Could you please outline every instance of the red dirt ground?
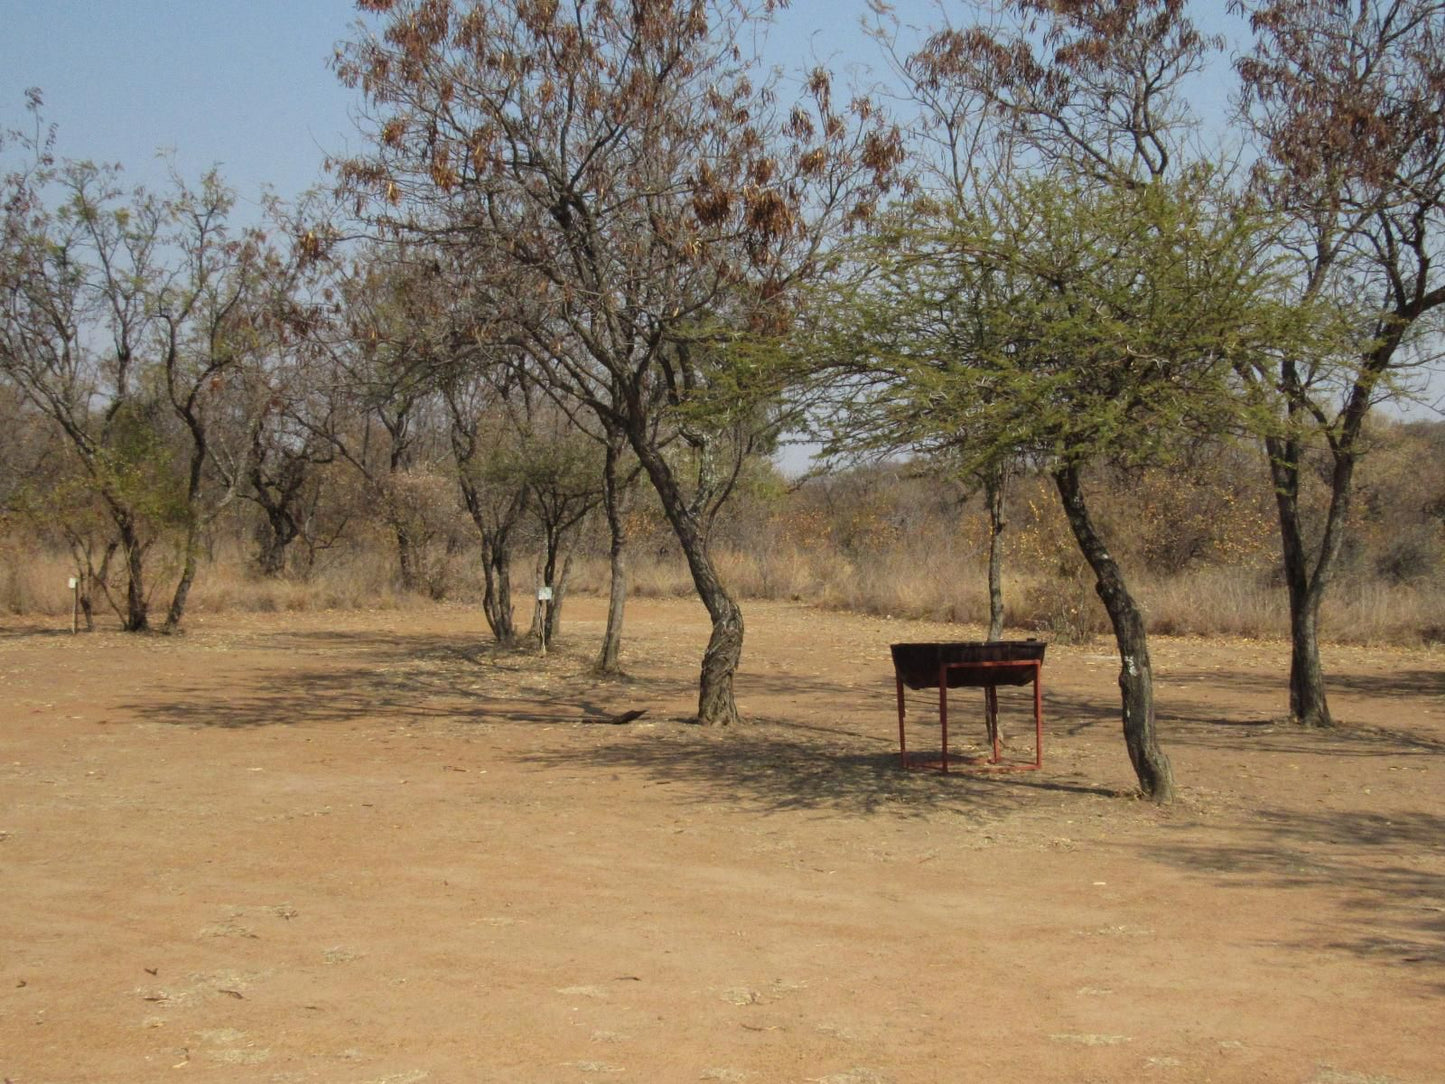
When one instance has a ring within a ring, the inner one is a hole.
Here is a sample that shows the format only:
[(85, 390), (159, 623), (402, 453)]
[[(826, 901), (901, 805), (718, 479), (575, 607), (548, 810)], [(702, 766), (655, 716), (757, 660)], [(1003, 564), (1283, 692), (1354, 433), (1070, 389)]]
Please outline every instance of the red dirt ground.
[[(1046, 756), (1043, 772), (1011, 775), (906, 773), (897, 768), (890, 641), (966, 637), (975, 631), (752, 603), (738, 702), (750, 722), (723, 732), (685, 725), (707, 623), (696, 602), (633, 602), (628, 613), (627, 680), (599, 682), (584, 675), (600, 633), (601, 603), (573, 600), (562, 646), (545, 658), (488, 649), (479, 616), (464, 609), (198, 617), (183, 638), (79, 635), (12, 620), (0, 627), (0, 1073), (9, 1083), (158, 1081), (567, 1082), (1289, 1081), (1336, 1084), (1445, 1081), (1445, 652), (1335, 647), (1326, 654), (1339, 730), (1309, 733), (1281, 724), (1285, 644), (1161, 639), (1155, 646), (1162, 737), (1183, 791), (1166, 810), (1136, 799), (1117, 720), (1116, 662), (1105, 645), (1050, 648), (1045, 670)], [(1032, 748), (1020, 692), (1002, 692), (1013, 750)], [(649, 713), (631, 726), (582, 725), (580, 718), (636, 708)]]

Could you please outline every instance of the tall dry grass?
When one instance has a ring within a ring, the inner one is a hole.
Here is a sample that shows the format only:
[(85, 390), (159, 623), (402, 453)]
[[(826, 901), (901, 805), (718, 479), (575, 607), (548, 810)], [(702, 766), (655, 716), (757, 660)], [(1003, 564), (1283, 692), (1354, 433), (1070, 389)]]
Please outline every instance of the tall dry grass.
[[(729, 550), (717, 556), (727, 586), (744, 598), (800, 601), (827, 608), (904, 618), (986, 625), (989, 618), (985, 568), (976, 557), (955, 564), (938, 559), (920, 561), (912, 554), (889, 550), (854, 560), (786, 547), (744, 552)], [(1267, 571), (1205, 566), (1174, 576), (1146, 575), (1134, 578), (1151, 633), (1166, 635), (1228, 636), (1259, 639), (1285, 639), (1290, 633), (1286, 591)], [(1342, 580), (1326, 597), (1321, 620), (1324, 639), (1340, 643), (1410, 645), (1445, 642), (1445, 585), (1430, 580), (1406, 585)], [(1108, 633), (1108, 619), (1087, 575), (1077, 571), (1045, 573), (1005, 569), (1003, 588), (1008, 630), (1077, 643)], [(682, 559), (653, 556), (634, 561), (632, 593), (652, 597), (686, 596), (693, 588)], [(587, 562), (588, 572), (580, 579), (594, 590), (605, 589), (605, 567)]]
[[(723, 547), (715, 556), (726, 585), (742, 598), (797, 601), (833, 609), (905, 618), (987, 624), (988, 602), (983, 556), (970, 546), (923, 537), (898, 539), (891, 545), (850, 557), (825, 547), (780, 541), (754, 548)], [(190, 612), (291, 612), (334, 609), (395, 609), (429, 605), (429, 594), (404, 592), (397, 584), (394, 557), (382, 540), (324, 554), (306, 574), (264, 578), (255, 572), (242, 545), (222, 545), (202, 567), (191, 596)], [(1158, 634), (1287, 638), (1288, 612), (1284, 590), (1266, 570), (1204, 566), (1174, 576), (1144, 575), (1134, 581), (1152, 631)], [(1432, 578), (1405, 585), (1347, 579), (1333, 586), (1322, 615), (1323, 637), (1338, 643), (1413, 644), (1445, 641), (1445, 586)], [(1041, 569), (1016, 559), (1006, 565), (1003, 584), (1008, 631), (1077, 642), (1108, 633), (1108, 622), (1087, 575), (1075, 561)], [(0, 609), (12, 614), (68, 616), (72, 605), (67, 579), (76, 572), (70, 557), (12, 537), (0, 539)], [(685, 561), (664, 547), (638, 547), (629, 559), (630, 594), (639, 597), (686, 597), (694, 591)], [(475, 553), (433, 554), (429, 575), (452, 601), (478, 602), (483, 589)], [(577, 594), (605, 595), (608, 585), (608, 563), (600, 556), (579, 554), (573, 561), (568, 589)], [(158, 553), (151, 566), (153, 613), (162, 613), (174, 583), (174, 564)], [(514, 568), (514, 591), (520, 611), (533, 586), (529, 557)], [(97, 596), (96, 617), (102, 625), (116, 620)]]

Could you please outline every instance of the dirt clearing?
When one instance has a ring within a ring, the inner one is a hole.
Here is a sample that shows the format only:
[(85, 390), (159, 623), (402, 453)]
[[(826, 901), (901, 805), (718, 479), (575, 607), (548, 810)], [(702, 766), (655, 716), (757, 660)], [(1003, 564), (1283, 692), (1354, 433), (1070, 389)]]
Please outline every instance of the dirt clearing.
[[(1281, 725), (1287, 645), (1163, 639), (1156, 644), (1161, 732), (1184, 796), (1168, 810), (1137, 800), (1117, 721), (1116, 662), (1106, 646), (1050, 647), (1045, 669), (1045, 770), (1011, 775), (904, 773), (897, 768), (890, 641), (968, 637), (967, 630), (752, 603), (738, 694), (747, 725), (719, 733), (686, 725), (707, 621), (694, 601), (631, 604), (624, 681), (597, 682), (584, 674), (601, 632), (602, 603), (572, 600), (561, 645), (545, 659), (490, 651), (479, 615), (456, 607), (397, 612), (199, 616), (183, 638), (82, 635), (11, 621), (0, 632), (0, 1076), (14, 1084), (151, 1081), (540, 1082), (1291, 1081), (1336, 1084), (1445, 1081), (1445, 653), (1336, 647), (1325, 655), (1339, 730), (1312, 734)], [(1033, 750), (1023, 698), (1001, 691), (1006, 736)], [(623, 727), (579, 722), (631, 709), (648, 713)], [(918, 693), (914, 743), (926, 747), (928, 698)], [(973, 702), (958, 690), (955, 725), (968, 738)]]

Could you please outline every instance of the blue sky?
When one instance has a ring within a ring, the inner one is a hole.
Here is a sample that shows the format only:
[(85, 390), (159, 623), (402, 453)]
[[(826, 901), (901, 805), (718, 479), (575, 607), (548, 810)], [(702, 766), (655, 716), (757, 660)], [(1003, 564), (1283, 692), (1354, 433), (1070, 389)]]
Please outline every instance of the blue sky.
[(46, 119), (59, 125), (59, 152), (64, 156), (122, 163), (137, 182), (158, 183), (166, 177), (156, 151), (169, 148), (182, 175), (192, 179), (213, 164), (246, 196), (254, 197), (267, 182), (288, 196), (316, 182), (326, 152), (344, 150), (351, 126), (348, 113), (351, 98), (326, 65), (335, 45), (353, 19), (350, 0), (190, 0), (0, 0), (0, 125), (13, 126), (23, 119), (23, 89), (36, 85), (44, 91)]
[[(337, 81), (327, 62), (357, 16), (348, 0), (0, 0), (0, 128), (23, 122), (24, 88), (38, 85), (44, 92), (46, 118), (60, 126), (59, 152), (64, 156), (122, 163), (136, 182), (163, 183), (166, 175), (156, 151), (170, 150), (182, 175), (191, 179), (214, 164), (243, 197), (254, 198), (266, 183), (288, 197), (321, 180), (325, 155), (344, 153), (357, 142), (349, 111), (356, 97)], [(816, 59), (831, 60), (841, 72), (876, 60), (876, 49), (857, 28), (866, 0), (795, 0), (770, 36), (770, 59), (792, 69)], [(902, 21), (925, 26), (937, 22), (930, 0), (902, 0), (897, 5)], [(1219, 25), (1224, 0), (1200, 3), (1201, 22)]]
[[(328, 63), (358, 17), (349, 0), (0, 0), (0, 130), (25, 123), (24, 90), (37, 85), (44, 93), (46, 119), (58, 125), (60, 155), (123, 164), (134, 182), (164, 187), (167, 169), (156, 153), (168, 150), (183, 177), (193, 180), (214, 164), (244, 200), (255, 200), (267, 185), (286, 198), (324, 181), (324, 158), (360, 148), (351, 115), (357, 97), (338, 82)], [(828, 61), (844, 78), (870, 64), (881, 70), (877, 49), (858, 28), (867, 0), (794, 0), (769, 38), (768, 60), (794, 72), (816, 60)], [(1230, 82), (1226, 58), (1221, 58), (1215, 75), (1195, 84), (1195, 108), (1216, 123), (1222, 118)], [(1240, 38), (1240, 22), (1225, 15), (1225, 0), (1196, 0), (1194, 16), (1205, 31)], [(933, 0), (897, 0), (895, 6), (904, 25), (927, 26), (939, 23)], [(944, 6), (962, 21), (968, 5), (952, 0)]]

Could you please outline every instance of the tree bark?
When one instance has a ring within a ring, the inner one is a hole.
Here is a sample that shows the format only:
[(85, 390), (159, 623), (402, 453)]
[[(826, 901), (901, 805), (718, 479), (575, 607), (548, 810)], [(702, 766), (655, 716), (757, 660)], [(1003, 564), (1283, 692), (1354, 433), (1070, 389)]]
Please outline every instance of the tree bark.
[(545, 639), (547, 645), (554, 642), (560, 629), (560, 617), (566, 594), (572, 563), (572, 549), (566, 536), (569, 532), (548, 530), (542, 564), (539, 570), (538, 585), (552, 587), (551, 601), (544, 606), (539, 599), (535, 609), (530, 634), (533, 638)]
[(416, 569), (416, 557), (409, 531), (405, 525), (394, 520), (393, 529), (397, 545), (398, 564), (401, 586), (407, 592), (415, 591), (419, 579)]
[(268, 510), (266, 521), (257, 533), (258, 552), (256, 560), (258, 569), (265, 577), (275, 577), (281, 575), (285, 569), (287, 545), (296, 537), (296, 532), (272, 517)]
[(199, 528), (193, 521), (187, 526), (182, 573), (175, 589), (163, 628), (164, 633), (172, 634), (178, 631), (187, 605), (189, 593), (197, 572), (199, 543)]
[(1143, 793), (1158, 803), (1169, 803), (1174, 797), (1175, 785), (1169, 760), (1157, 743), (1152, 684), (1152, 670), (1143, 615), (1128, 589), (1120, 568), (1106, 548), (1087, 507), (1076, 466), (1066, 465), (1055, 470), (1054, 479), (1069, 523), (1081, 551), (1096, 577), (1096, 590), (1110, 618), (1122, 662), (1118, 681), (1121, 691), (1123, 731), (1128, 752)]
[(259, 472), (254, 472), (252, 482), (254, 493), (253, 499), (261, 507), (264, 517), (256, 532), (257, 552), (256, 562), (258, 570), (267, 577), (279, 576), (285, 571), (288, 546), (300, 535), (300, 524), (290, 506), (295, 494), (281, 489), (278, 498), (273, 498), (259, 479)]
[[(1289, 681), (1289, 708), (1291, 720), (1302, 725), (1321, 727), (1333, 726), (1333, 721), (1328, 705), (1318, 641), (1318, 614), (1325, 584), (1325, 549), (1321, 547), (1320, 558), (1312, 575), (1299, 506), (1299, 487), (1301, 448), (1296, 440), (1272, 437), (1265, 440), (1275, 492), (1282, 546), (1282, 562), (1289, 603), (1292, 648)], [(1337, 499), (1332, 499), (1329, 517), (1334, 518)]]
[(1002, 546), (1002, 535), (1006, 525), (1003, 516), (1003, 506), (1005, 483), (1001, 471), (990, 471), (985, 479), (985, 497), (988, 508), (990, 532), (989, 539), (988, 570), (989, 608), (990, 615), (987, 639), (991, 641), (1002, 639), (1005, 615), (1001, 584)]
[(605, 451), (603, 501), (610, 537), (609, 563), (610, 567), (607, 622), (595, 670), (602, 674), (621, 674), (620, 654), (627, 588), (626, 533), (625, 508), (626, 492), (618, 473), (618, 462), (622, 453), (622, 444), (609, 433)]
[(123, 627), (125, 631), (140, 632), (149, 631), (148, 602), (144, 585), (144, 555), (148, 545), (140, 539), (133, 522), (128, 516), (117, 516), (117, 526), (127, 565), (127, 598), (126, 613)]
[(1377, 388), (1411, 324), (1436, 304), (1445, 304), (1445, 290), (1396, 309), (1373, 348), (1362, 357), (1360, 369), (1350, 387), (1333, 431), (1325, 434), (1332, 460), (1329, 503), (1314, 555), (1307, 548), (1299, 506), (1299, 482), (1304, 446), (1293, 427), (1297, 419), (1311, 412), (1307, 389), (1293, 360), (1282, 361), (1280, 376), (1290, 430), (1284, 435), (1268, 435), (1265, 440), (1281, 529), (1282, 557), (1291, 611), (1290, 713), (1292, 721), (1304, 726), (1331, 727), (1334, 722), (1328, 706), (1318, 642), (1318, 623), (1321, 603), (1341, 555), (1353, 492), (1353, 476), (1360, 457), (1364, 426)]
[(685, 498), (667, 461), (642, 435), (628, 432), (633, 447), (657, 492), (663, 509), (684, 553), (698, 594), (712, 620), (712, 631), (702, 660), (699, 689), (698, 722), (703, 725), (732, 725), (739, 719), (734, 696), (734, 676), (740, 661), (744, 635), (743, 613), (723, 585), (710, 556), (706, 535), (696, 514)]
[(572, 553), (570, 549), (562, 558), (560, 572), (556, 573), (553, 584), (553, 598), (546, 610), (544, 625), (546, 643), (554, 643), (560, 631), (562, 608), (566, 598), (572, 564)]
[(512, 644), (517, 639), (511, 589), (511, 557), (509, 537), (504, 535), (500, 540), (494, 538), (484, 539), (483, 550), (484, 584), (483, 612), (496, 642), (503, 644)]

